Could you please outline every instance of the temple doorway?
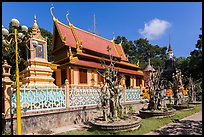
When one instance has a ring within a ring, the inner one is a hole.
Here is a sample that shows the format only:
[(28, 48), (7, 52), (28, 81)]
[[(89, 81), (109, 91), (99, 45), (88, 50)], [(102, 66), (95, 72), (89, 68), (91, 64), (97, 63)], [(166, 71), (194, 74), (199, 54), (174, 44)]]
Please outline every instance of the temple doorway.
[(126, 88), (130, 88), (130, 76), (129, 75), (125, 75), (126, 80), (125, 78), (125, 80)]

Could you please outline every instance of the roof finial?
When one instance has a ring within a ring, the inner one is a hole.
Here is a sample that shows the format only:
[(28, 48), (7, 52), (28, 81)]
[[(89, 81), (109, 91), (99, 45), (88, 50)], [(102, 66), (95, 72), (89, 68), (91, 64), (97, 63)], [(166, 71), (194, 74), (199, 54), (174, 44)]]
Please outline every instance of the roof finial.
[(34, 20), (33, 29), (38, 29), (37, 20), (36, 15), (34, 15)]
[(148, 64), (150, 65), (150, 57), (148, 60)]
[(51, 7), (52, 6), (50, 9), (51, 17), (52, 15), (53, 20), (55, 20), (54, 14), (53, 14), (52, 10), (54, 7), (52, 3)]
[(67, 11), (66, 18), (70, 27), (71, 24), (70, 21), (68, 17), (69, 15), (69, 11)]
[(36, 22), (36, 15), (34, 15), (34, 22)]
[(121, 40), (119, 44), (120, 45), (122, 45), (123, 40), (122, 37), (120, 38)]
[(113, 39), (112, 39), (114, 42), (115, 38), (115, 33), (113, 31)]
[(170, 38), (170, 32), (169, 34), (169, 46), (168, 51), (172, 51)]

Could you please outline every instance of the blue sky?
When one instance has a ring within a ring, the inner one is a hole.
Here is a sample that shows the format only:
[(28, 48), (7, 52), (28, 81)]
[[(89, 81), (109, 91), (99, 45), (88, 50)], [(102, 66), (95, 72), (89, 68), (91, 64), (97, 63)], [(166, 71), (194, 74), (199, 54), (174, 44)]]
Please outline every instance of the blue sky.
[(53, 13), (57, 19), (67, 25), (66, 17), (65, 16), (68, 10), (70, 14), (69, 18), (72, 24), (79, 28), (86, 30), (93, 30), (93, 16), (95, 13), (96, 21), (96, 32), (103, 37), (112, 40), (114, 31), (115, 36), (125, 36), (129, 40), (136, 40), (142, 37), (147, 38), (151, 44), (155, 45), (159, 45), (161, 47), (168, 46), (169, 40), (169, 33), (170, 35), (171, 43), (174, 55), (177, 57), (188, 57), (191, 51), (195, 49), (195, 45), (201, 32), (200, 28), (202, 27), (202, 2), (2, 2), (2, 25), (8, 28), (10, 20), (14, 17), (20, 21), (21, 25), (25, 25), (29, 27), (33, 26), (34, 15), (38, 16), (37, 17), (37, 22), (40, 27), (45, 29), (53, 33), (53, 22), (52, 18), (50, 14), (50, 8), (52, 3), (54, 6)]

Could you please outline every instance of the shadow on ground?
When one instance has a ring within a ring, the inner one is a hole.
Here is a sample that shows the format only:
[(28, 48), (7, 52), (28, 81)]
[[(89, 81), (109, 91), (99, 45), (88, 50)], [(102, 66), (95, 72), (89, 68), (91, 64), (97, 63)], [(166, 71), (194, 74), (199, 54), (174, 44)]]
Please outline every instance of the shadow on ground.
[(202, 121), (185, 120), (180, 120), (182, 121), (177, 120), (179, 121), (176, 121), (171, 125), (167, 127), (163, 128), (160, 130), (155, 130), (154, 132), (158, 133), (160, 135), (202, 135)]

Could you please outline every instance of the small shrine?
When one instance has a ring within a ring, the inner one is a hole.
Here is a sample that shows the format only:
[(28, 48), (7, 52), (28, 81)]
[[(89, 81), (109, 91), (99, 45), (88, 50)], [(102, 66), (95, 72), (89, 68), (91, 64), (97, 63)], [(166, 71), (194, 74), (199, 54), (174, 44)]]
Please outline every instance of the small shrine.
[(144, 72), (143, 70), (144, 74), (145, 86), (150, 86), (151, 85), (150, 80), (153, 75), (154, 75), (155, 71), (155, 69), (151, 66), (150, 61), (150, 59), (148, 59), (148, 64), (144, 70)]
[(53, 83), (55, 79), (52, 76), (53, 70), (51, 69), (52, 63), (50, 62), (48, 62), (47, 51), (47, 38), (43, 38), (41, 34), (40, 30), (37, 24), (36, 15), (34, 18), (34, 23), (32, 28), (32, 32), (30, 34), (30, 38), (27, 43), (28, 47), (30, 48), (29, 57), (25, 63), (26, 68), (22, 71), (20, 75), (21, 75), (22, 85), (20, 86), (32, 87), (36, 87), (34, 86), (41, 87), (53, 87), (57, 86)]

